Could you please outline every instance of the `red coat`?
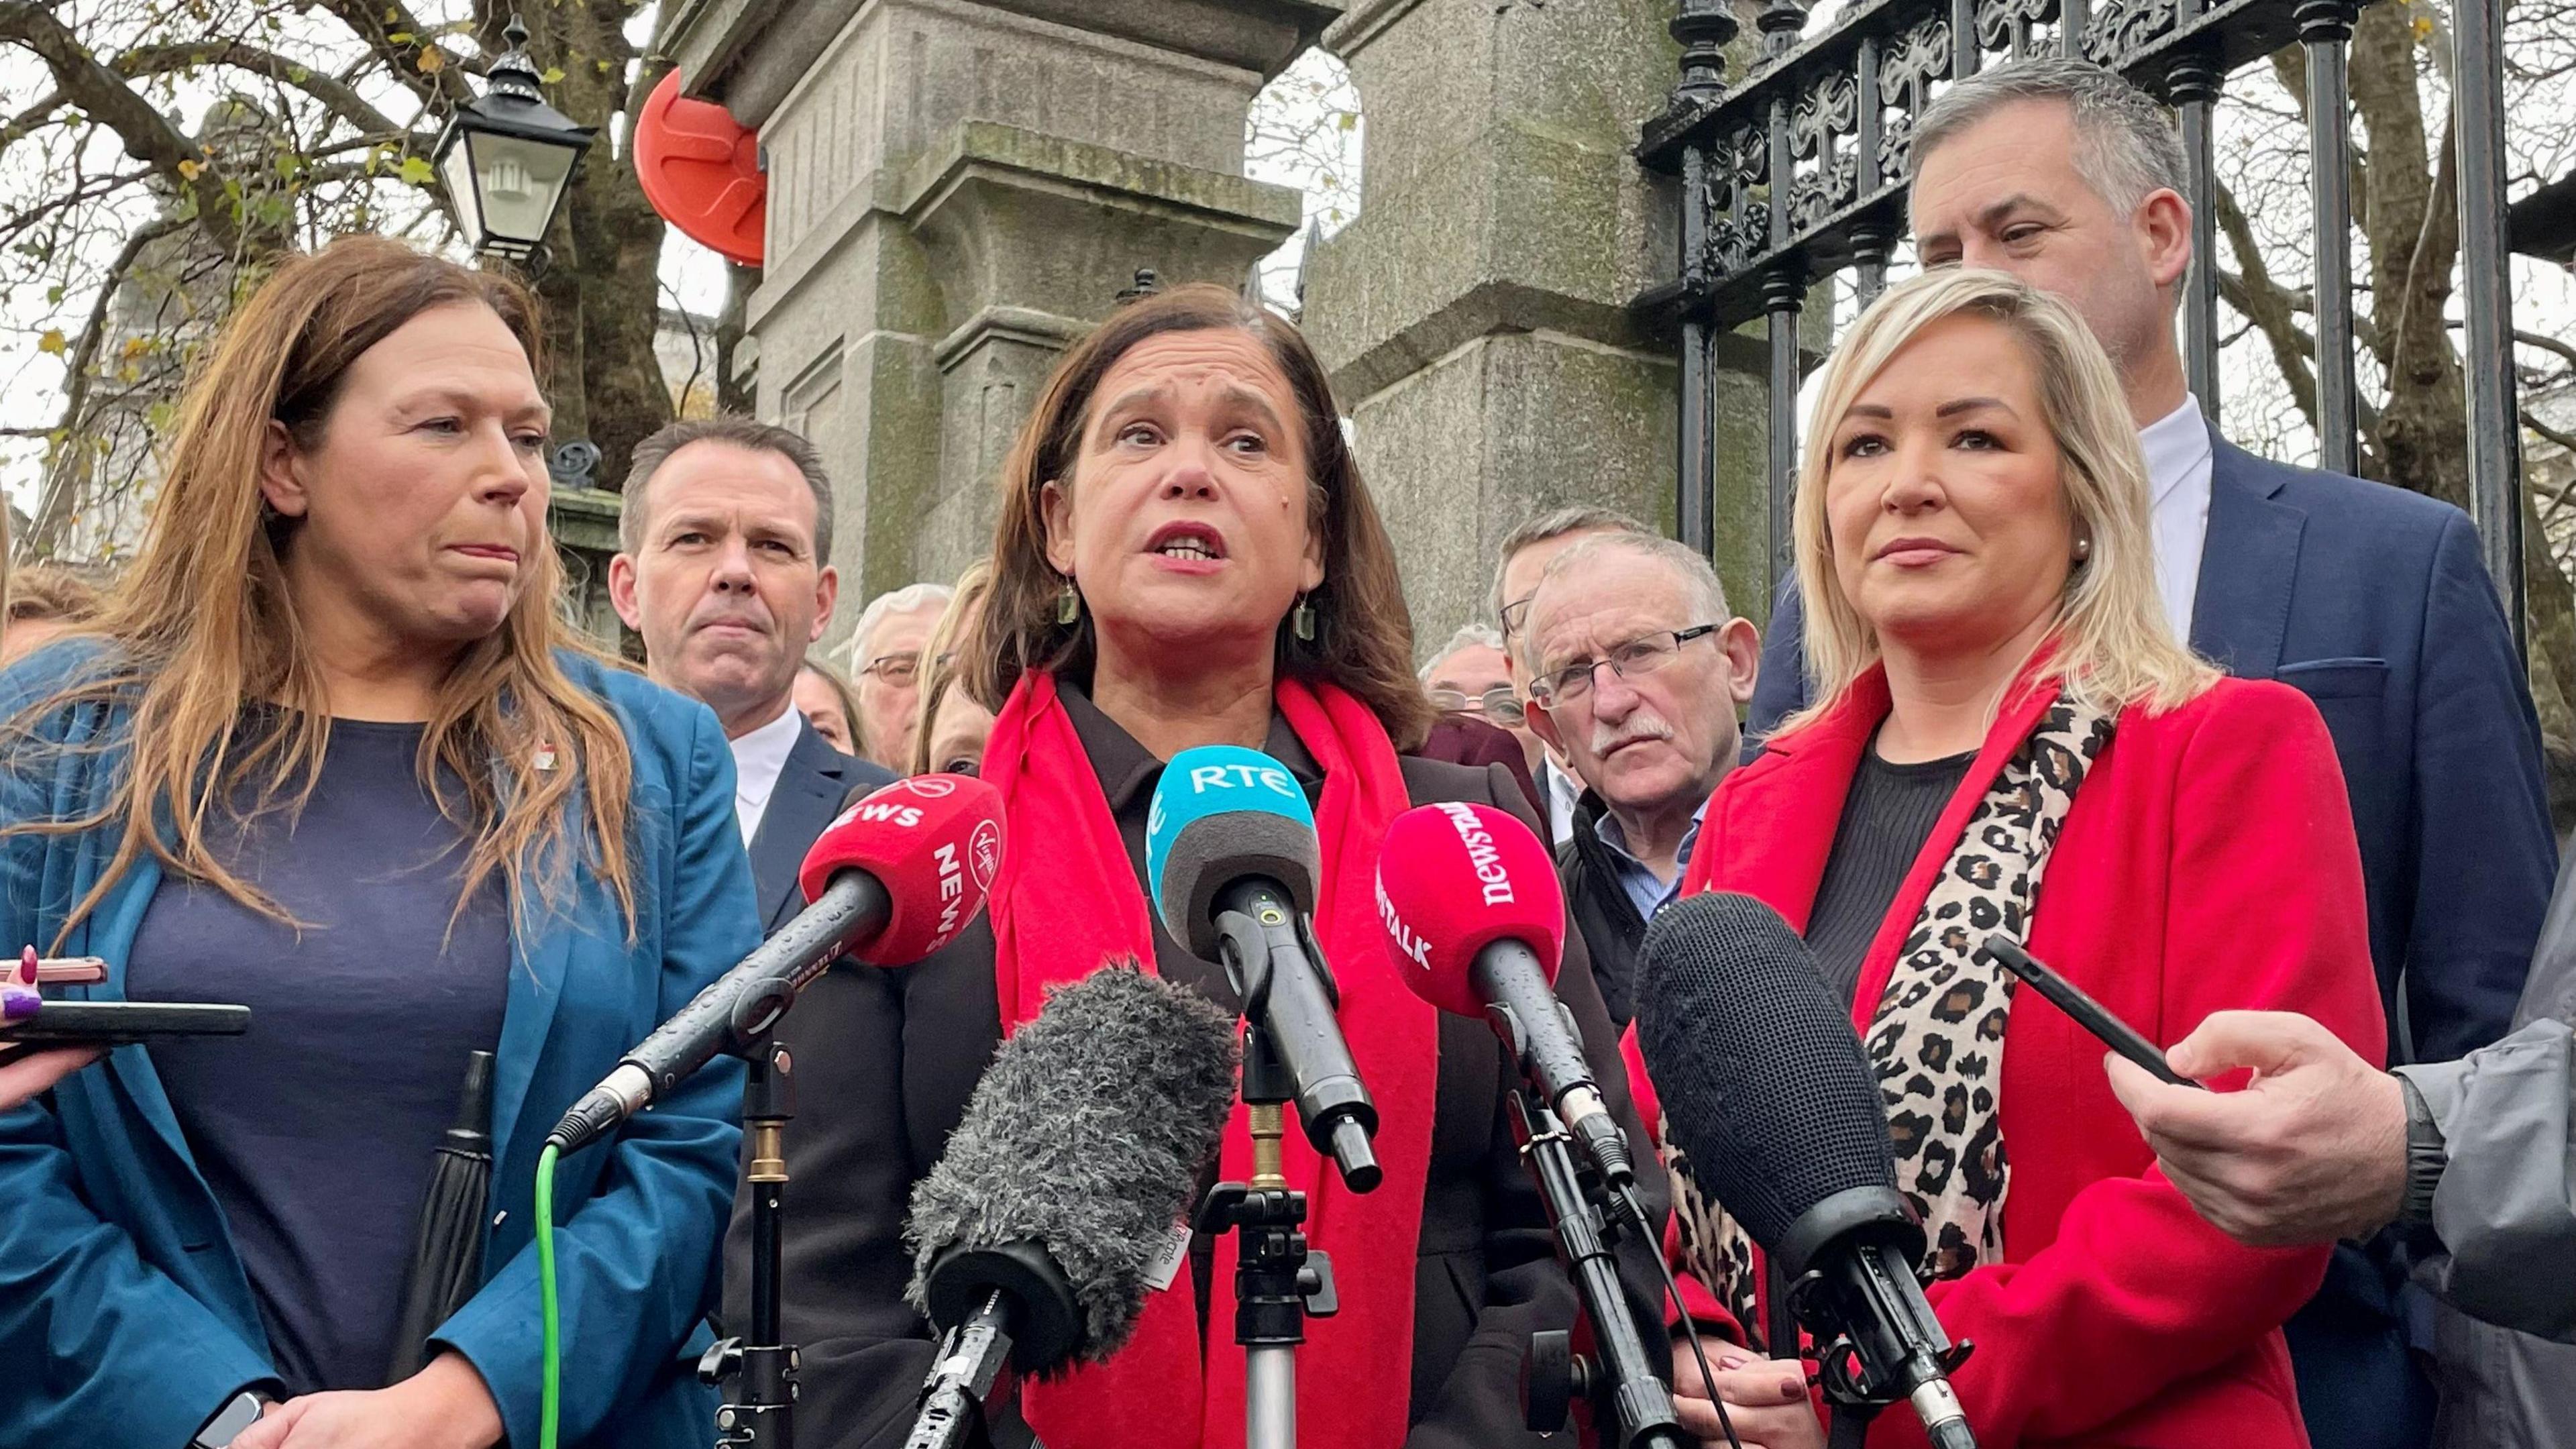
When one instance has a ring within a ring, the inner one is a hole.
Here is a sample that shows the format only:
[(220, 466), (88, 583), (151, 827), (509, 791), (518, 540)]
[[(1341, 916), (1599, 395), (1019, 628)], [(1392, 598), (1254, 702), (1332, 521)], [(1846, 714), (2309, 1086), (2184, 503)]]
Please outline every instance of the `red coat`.
[[(2329, 1249), (2257, 1250), (2238, 1245), (2202, 1220), (2167, 1181), (2106, 1082), (2102, 1045), (2034, 992), (2016, 992), (2006, 1038), (2000, 1111), (2014, 1171), (2003, 1224), (2006, 1260), (1927, 1290), (1948, 1334), (1976, 1345), (1954, 1382), (1984, 1449), (2064, 1443), (2143, 1449), (2294, 1449), (2307, 1443), (2280, 1326), (2319, 1286)], [(2222, 680), (2199, 699), (2160, 717), (2129, 709), (2079, 790), (2045, 873), (2026, 947), (2153, 1041), (2169, 1045), (2220, 1008), (2284, 1008), (2312, 1015), (2376, 1063), (2386, 1040), (2368, 946), (2361, 869), (2340, 769), (2321, 716), (2303, 694), (2277, 683)], [(1873, 670), (1834, 714), (1775, 742), (1714, 792), (1686, 887), (1751, 893), (1804, 932), (1860, 754), (1889, 707), (1883, 675)], [(1966, 819), (2054, 692), (2032, 690), (2001, 717), (1905, 881), (1861, 968), (1853, 1020), (1863, 1030), (1890, 977), (1899, 946)], [(1921, 1444), (1920, 1426), (1902, 1409), (1881, 1416), (1872, 1446)], [(1658, 1118), (1632, 1049), (1646, 1121)]]

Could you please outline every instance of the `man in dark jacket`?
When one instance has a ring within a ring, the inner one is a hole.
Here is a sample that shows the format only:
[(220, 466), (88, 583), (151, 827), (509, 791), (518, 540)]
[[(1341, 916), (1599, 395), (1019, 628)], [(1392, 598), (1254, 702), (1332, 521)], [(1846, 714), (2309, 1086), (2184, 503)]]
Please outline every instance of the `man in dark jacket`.
[[(1910, 217), (1923, 264), (1999, 268), (2058, 296), (2083, 316), (2119, 370), (2146, 458), (2158, 580), (2174, 633), (2234, 676), (2290, 683), (2312, 697), (2333, 737), (2348, 790), (2367, 887), (2370, 942), (2397, 1063), (2448, 1061), (2495, 1041), (2508, 1030), (2549, 896), (2556, 861), (2542, 778), (2539, 729), (2519, 658), (2469, 519), (2457, 508), (2400, 488), (2261, 460), (2216, 436), (2204, 404), (2189, 393), (2173, 315), (2192, 252), (2186, 160), (2167, 113), (2115, 74), (2079, 61), (2019, 61), (1954, 84), (1915, 124)], [(2434, 1394), (2408, 1357), (2398, 1260), (2349, 1248), (2337, 1254), (2320, 1297), (2287, 1327), (2309, 1429), (2317, 1442), (2353, 1449), (2402, 1449), (2427, 1442)], [(1788, 588), (1771, 618), (1771, 654), (1750, 722), (1758, 735), (1805, 702), (1798, 595)]]
[(1752, 623), (1731, 615), (1709, 562), (1684, 545), (1643, 534), (1598, 533), (1572, 545), (1549, 563), (1531, 600), (1519, 641), (1530, 682), (1532, 728), (1571, 763), (1586, 786), (1559, 861), (1567, 898), (1612, 1021), (1623, 1030), (1634, 1012), (1636, 954), (1648, 920), (1676, 896), (1710, 792), (1739, 756), (1737, 709), (1751, 697), (1760, 662), (1760, 640)]
[(837, 594), (837, 573), (830, 567), (831, 493), (818, 453), (794, 432), (741, 418), (721, 417), (672, 423), (637, 446), (626, 486), (619, 552), (610, 565), (610, 597), (622, 620), (645, 639), (649, 674), (659, 683), (702, 700), (716, 711), (735, 756), (737, 817), (752, 863), (763, 930), (775, 931), (803, 907), (795, 880), (804, 856), (850, 792), (889, 782), (891, 773), (833, 749), (794, 708), (792, 691), (807, 648), (827, 623)]

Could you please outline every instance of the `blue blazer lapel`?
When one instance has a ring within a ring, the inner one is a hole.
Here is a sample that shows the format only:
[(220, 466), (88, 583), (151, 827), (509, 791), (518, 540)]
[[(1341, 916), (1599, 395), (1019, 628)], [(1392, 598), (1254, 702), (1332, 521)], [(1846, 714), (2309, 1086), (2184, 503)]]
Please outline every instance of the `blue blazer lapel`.
[(842, 756), (807, 724), (801, 728), (749, 848), (764, 930), (774, 930), (801, 905), (796, 878), (807, 851), (838, 811), (846, 789)]
[(2195, 650), (2238, 678), (2271, 678), (2280, 663), (2292, 603), (2305, 513), (2276, 499), (2285, 481), (2283, 472), (2221, 439), (2213, 439), (2211, 503), (2196, 591), (2190, 643)]
[(587, 888), (580, 899), (565, 908), (577, 914), (570, 920), (550, 915), (512, 929), (512, 963), (503, 1023), (494, 1070), (493, 1140), (496, 1165), (502, 1160), (530, 1092), (561, 996), (573, 943), (597, 904)]

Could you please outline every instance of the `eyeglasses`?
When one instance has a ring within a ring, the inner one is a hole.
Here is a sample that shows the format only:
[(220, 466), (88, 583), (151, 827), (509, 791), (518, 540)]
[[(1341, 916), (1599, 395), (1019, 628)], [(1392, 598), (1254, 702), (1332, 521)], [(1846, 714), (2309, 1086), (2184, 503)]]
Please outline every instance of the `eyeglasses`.
[(1578, 702), (1590, 694), (1597, 670), (1605, 663), (1624, 680), (1656, 672), (1672, 662), (1683, 645), (1715, 632), (1721, 625), (1705, 624), (1674, 631), (1662, 631), (1641, 636), (1611, 649), (1605, 658), (1579, 661), (1533, 679), (1528, 687), (1531, 701), (1543, 709), (1552, 710)]
[(1533, 593), (1503, 605), (1498, 612), (1503, 637), (1508, 640), (1518, 635), (1526, 619), (1535, 597)]
[(899, 685), (911, 682), (916, 678), (919, 668), (918, 654), (906, 653), (884, 656), (872, 661), (858, 672), (864, 676), (872, 676), (889, 685)]
[(1496, 686), (1478, 696), (1469, 696), (1460, 691), (1449, 689), (1435, 689), (1428, 692), (1434, 706), (1444, 712), (1480, 715), (1491, 723), (1507, 729), (1517, 729), (1525, 726), (1525, 705), (1508, 684)]

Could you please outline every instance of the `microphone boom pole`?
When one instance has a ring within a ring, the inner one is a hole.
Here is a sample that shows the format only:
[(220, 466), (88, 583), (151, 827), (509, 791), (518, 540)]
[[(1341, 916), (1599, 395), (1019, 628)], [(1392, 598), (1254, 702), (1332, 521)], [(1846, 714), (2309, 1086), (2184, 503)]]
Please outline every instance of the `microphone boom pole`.
[[(1510, 1096), (1527, 1163), (1538, 1186), (1595, 1340), (1602, 1372), (1601, 1381), (1589, 1386), (1594, 1404), (1611, 1415), (1619, 1436), (1603, 1440), (1612, 1449), (1689, 1449), (1667, 1383), (1658, 1375), (1619, 1279), (1612, 1249), (1619, 1220), (1586, 1192), (1568, 1131), (1539, 1094), (1524, 1084)], [(1543, 1409), (1542, 1392), (1561, 1405), (1592, 1376), (1570, 1358), (1548, 1352), (1555, 1345), (1533, 1342), (1525, 1407), (1530, 1430), (1549, 1435), (1565, 1427), (1561, 1412)], [(1542, 1384), (1542, 1359), (1555, 1359), (1571, 1377), (1561, 1385)]]

